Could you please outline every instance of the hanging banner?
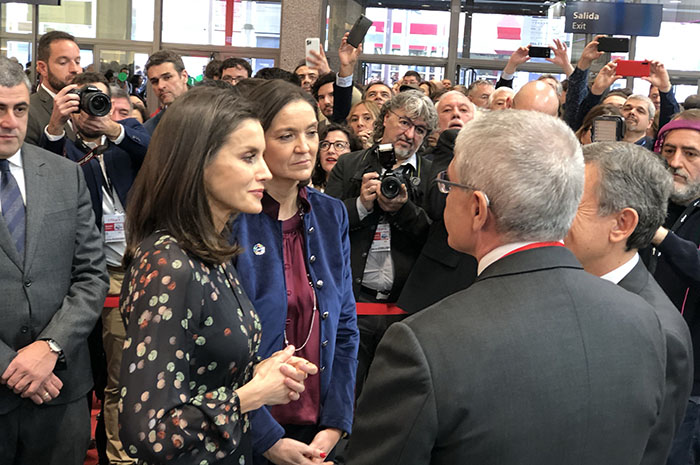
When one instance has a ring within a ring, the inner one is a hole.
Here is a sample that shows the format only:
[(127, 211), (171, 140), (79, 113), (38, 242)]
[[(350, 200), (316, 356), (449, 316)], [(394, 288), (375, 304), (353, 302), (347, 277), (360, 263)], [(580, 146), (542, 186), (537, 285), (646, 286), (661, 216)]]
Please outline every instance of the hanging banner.
[(577, 2), (566, 3), (565, 12), (565, 32), (570, 33), (604, 34), (646, 36), (659, 36), (663, 10), (663, 4), (627, 3)]

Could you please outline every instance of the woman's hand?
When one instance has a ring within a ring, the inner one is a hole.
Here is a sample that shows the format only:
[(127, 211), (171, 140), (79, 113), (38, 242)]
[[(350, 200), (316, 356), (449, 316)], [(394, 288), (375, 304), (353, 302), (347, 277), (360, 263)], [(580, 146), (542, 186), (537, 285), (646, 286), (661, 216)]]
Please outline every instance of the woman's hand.
[(277, 352), (257, 365), (254, 371), (254, 375), (252, 380), (237, 390), (242, 413), (259, 408), (263, 405), (270, 405), (285, 404), (293, 400), (298, 400), (300, 395), (304, 390), (304, 381), (308, 375), (317, 373), (317, 367), (304, 359), (294, 356), (294, 346), (288, 346), (283, 350)]
[(321, 450), (325, 454), (320, 457), (324, 458), (336, 445), (342, 435), (341, 429), (333, 428), (327, 428), (318, 432), (309, 446), (314, 449)]
[(264, 457), (271, 462), (277, 465), (310, 465), (320, 463), (322, 459), (326, 456), (325, 452), (299, 441), (289, 438), (281, 438), (269, 449), (263, 453)]

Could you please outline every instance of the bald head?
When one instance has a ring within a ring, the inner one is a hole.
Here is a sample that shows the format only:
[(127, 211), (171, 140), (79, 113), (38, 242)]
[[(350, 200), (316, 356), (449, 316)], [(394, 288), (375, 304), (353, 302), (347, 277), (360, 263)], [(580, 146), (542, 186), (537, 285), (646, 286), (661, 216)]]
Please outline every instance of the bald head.
[(524, 85), (516, 94), (513, 100), (513, 108), (521, 110), (530, 110), (545, 113), (554, 116), (558, 116), (559, 104), (559, 100), (556, 91), (547, 83), (543, 81), (531, 81)]

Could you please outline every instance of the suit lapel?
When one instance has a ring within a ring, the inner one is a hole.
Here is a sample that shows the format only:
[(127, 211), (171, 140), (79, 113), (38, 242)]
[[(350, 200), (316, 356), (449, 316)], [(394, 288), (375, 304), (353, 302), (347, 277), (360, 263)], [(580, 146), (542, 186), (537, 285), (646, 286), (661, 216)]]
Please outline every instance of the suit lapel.
[[(38, 94), (43, 107), (49, 116), (53, 113), (53, 102), (54, 100), (51, 96), (43, 87), (44, 86), (39, 86)], [(67, 123), (63, 126), (66, 132), (66, 136), (72, 141), (76, 140), (75, 139), (75, 135), (71, 124)], [(43, 133), (43, 127), (42, 130)]]
[(27, 194), (26, 199), (27, 211), (25, 264), (27, 269), (29, 269), (36, 250), (37, 244), (40, 238), (40, 232), (43, 222), (47, 194), (46, 190), (45, 167), (45, 163), (40, 156), (26, 145), (24, 145), (22, 151), (25, 175), (26, 190)]

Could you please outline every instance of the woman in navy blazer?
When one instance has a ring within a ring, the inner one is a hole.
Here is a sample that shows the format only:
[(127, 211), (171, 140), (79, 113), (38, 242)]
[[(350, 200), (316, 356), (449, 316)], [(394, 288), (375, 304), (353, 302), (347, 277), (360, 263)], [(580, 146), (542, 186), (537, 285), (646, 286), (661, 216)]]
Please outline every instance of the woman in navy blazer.
[(306, 186), (314, 166), (318, 143), (315, 102), (300, 87), (281, 81), (268, 81), (253, 91), (249, 97), (257, 103), (266, 139), (265, 160), (273, 176), (267, 183), (261, 215), (243, 214), (234, 221), (232, 240), (241, 246), (242, 252), (236, 258), (238, 268), (247, 270), (239, 278), (259, 314), (263, 332), (259, 356), (266, 357), (290, 344), (295, 345), (301, 357), (305, 354), (319, 365), (316, 387), (309, 377), (303, 398), (292, 408), (262, 408), (250, 415), (255, 463), (303, 463), (307, 460), (330, 457), (337, 441), (351, 430), (359, 337), (351, 278), (347, 212), (341, 202)]

